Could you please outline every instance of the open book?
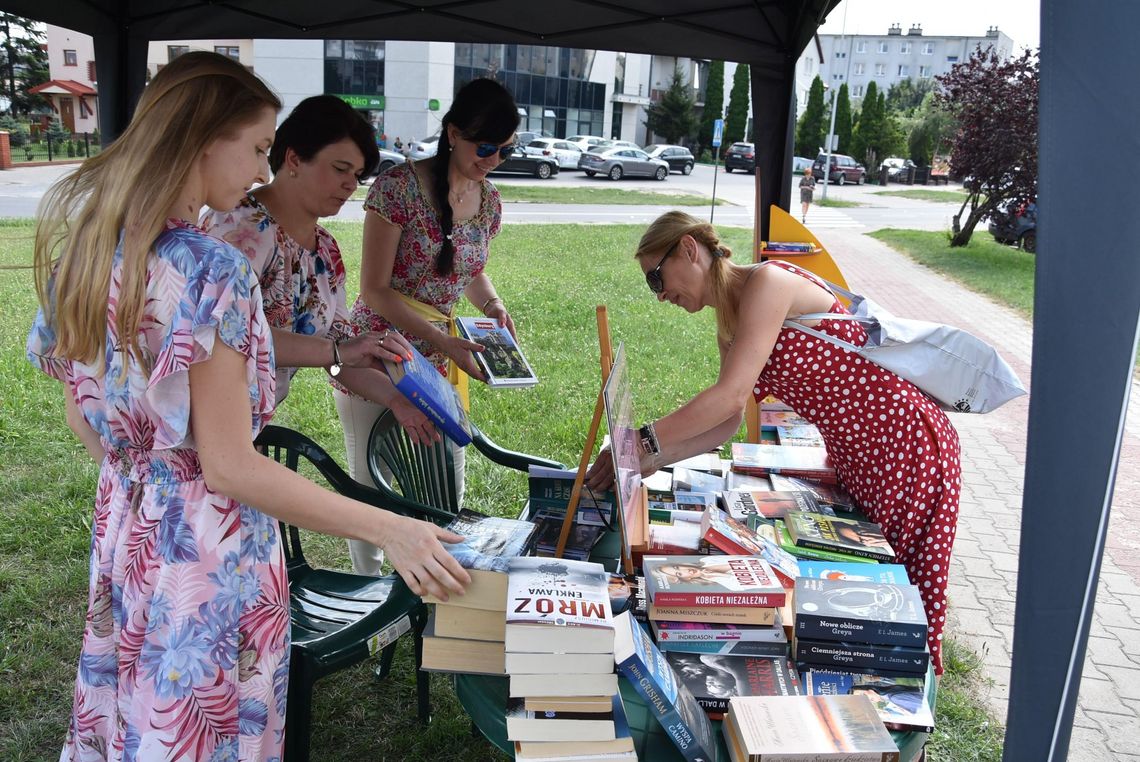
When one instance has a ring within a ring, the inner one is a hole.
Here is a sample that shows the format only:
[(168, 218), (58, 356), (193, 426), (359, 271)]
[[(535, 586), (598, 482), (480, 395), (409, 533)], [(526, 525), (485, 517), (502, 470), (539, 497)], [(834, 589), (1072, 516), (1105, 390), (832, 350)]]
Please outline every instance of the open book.
[(507, 329), (499, 326), (495, 320), (486, 318), (460, 317), (456, 319), (458, 330), (462, 336), (485, 347), (484, 351), (475, 354), (475, 358), (486, 376), (489, 385), (495, 387), (524, 387), (536, 385), (538, 380), (515, 340)]

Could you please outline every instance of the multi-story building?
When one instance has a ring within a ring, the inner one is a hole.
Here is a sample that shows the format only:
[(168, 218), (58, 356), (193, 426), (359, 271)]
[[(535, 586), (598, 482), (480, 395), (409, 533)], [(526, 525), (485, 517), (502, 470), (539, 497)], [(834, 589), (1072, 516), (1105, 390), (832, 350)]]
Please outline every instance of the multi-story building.
[(930, 81), (936, 76), (947, 73), (955, 63), (964, 62), (978, 48), (993, 48), (1001, 59), (1007, 58), (1014, 53), (1014, 41), (995, 26), (990, 27), (983, 36), (927, 36), (920, 25), (912, 25), (905, 34), (900, 24), (893, 24), (884, 35), (818, 35), (818, 42), (810, 44), (801, 55), (797, 67), (797, 113), (802, 112), (812, 80), (819, 74), (827, 88), (838, 87), (847, 82), (851, 99), (856, 102), (864, 96), (869, 82), (874, 81), (880, 92), (903, 80)]
[(45, 37), (48, 55), (50, 80), (29, 90), (46, 98), (49, 102), (53, 113), (67, 131), (74, 133), (93, 133), (98, 127), (97, 75), (96, 71), (93, 40), (90, 36), (77, 33), (62, 27), (47, 25)]

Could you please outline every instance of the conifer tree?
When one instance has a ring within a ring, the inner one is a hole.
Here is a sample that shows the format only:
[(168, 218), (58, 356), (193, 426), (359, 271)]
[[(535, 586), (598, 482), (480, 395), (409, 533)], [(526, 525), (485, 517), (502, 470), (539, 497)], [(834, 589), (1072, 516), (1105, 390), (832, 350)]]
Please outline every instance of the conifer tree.
[(796, 155), (814, 159), (820, 149), (824, 147), (827, 127), (825, 117), (827, 116), (824, 101), (824, 89), (822, 79), (817, 75), (810, 86), (807, 104), (802, 114), (796, 131), (795, 148)]
[[(844, 83), (840, 88), (837, 95), (835, 123), (834, 130), (838, 140), (838, 152), (847, 153), (852, 149), (853, 120), (848, 89), (848, 85)], [(804, 153), (799, 155), (806, 156)]]
[(723, 117), (724, 95), (724, 61), (710, 61), (704, 106), (698, 137), (701, 152), (712, 147), (712, 143), (715, 120)]
[(680, 67), (676, 65), (669, 87), (660, 100), (652, 104), (646, 109), (647, 115), (645, 124), (651, 132), (664, 138), (665, 142), (675, 144), (692, 135), (698, 126), (695, 111), (695, 102), (691, 87), (684, 81)]
[(750, 97), (749, 84), (749, 72), (747, 64), (738, 64), (735, 70), (733, 84), (730, 95), (721, 150), (722, 152), (733, 143), (743, 140), (748, 114)]

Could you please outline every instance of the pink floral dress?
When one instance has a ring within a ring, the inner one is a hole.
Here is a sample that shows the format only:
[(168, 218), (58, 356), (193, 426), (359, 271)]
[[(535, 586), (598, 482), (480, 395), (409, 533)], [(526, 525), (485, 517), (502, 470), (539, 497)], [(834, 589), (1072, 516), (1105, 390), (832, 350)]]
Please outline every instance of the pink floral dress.
[[(483, 271), (488, 257), (490, 242), (500, 232), (502, 211), (499, 191), (485, 179), (482, 184), (480, 209), (475, 216), (453, 224), (452, 243), (456, 253), (455, 267), (449, 275), (441, 276), (435, 272), (434, 261), (444, 242), (437, 213), (415, 174), (411, 161), (380, 174), (369, 192), (364, 208), (402, 229), (390, 282), (394, 289), (451, 316), (466, 287)], [(357, 330), (396, 330), (387, 320), (374, 311), (359, 297), (352, 308), (352, 320)], [(410, 342), (442, 372), (446, 372), (447, 357), (426, 340), (405, 334)]]
[[(942, 674), (941, 643), (945, 621), (949, 562), (956, 531), (961, 482), (960, 449), (957, 433), (940, 407), (908, 381), (856, 355), (786, 326), (780, 333), (753, 392), (758, 402), (771, 393), (818, 427), (842, 483), (872, 520), (879, 523), (923, 600), (928, 623), (928, 646), (938, 674)], [(817, 329), (860, 347), (868, 339), (865, 329), (855, 321), (820, 320)], [(763, 266), (780, 267), (824, 287), (815, 276), (789, 263), (774, 259)], [(845, 314), (846, 310), (837, 299), (828, 312)]]
[(189, 367), (209, 358), (218, 340), (245, 356), (252, 439), (269, 420), (274, 408), (274, 367), (270, 331), (260, 307), (261, 296), (249, 261), (232, 247), (183, 222), (172, 220), (157, 240), (148, 263), (145, 313), (138, 333), (149, 372), (116, 350), (115, 320), (122, 252), (116, 254), (109, 295), (106, 362), (97, 367), (55, 356), (56, 335), (40, 311), (26, 345), (29, 361), (63, 384), (106, 449), (95, 496), (88, 605), (70, 725), (61, 760), (157, 761), (162, 760), (274, 760), (281, 755), (289, 662), (288, 584), (277, 521), (209, 489), (204, 481), (190, 428)]
[[(346, 274), (337, 241), (325, 228), (316, 225), (316, 248), (308, 250), (287, 234), (264, 206), (252, 195), (248, 195), (236, 209), (227, 212), (211, 211), (202, 217), (202, 226), (207, 232), (228, 242), (249, 258), (260, 285), (264, 312), (270, 327), (299, 334), (334, 339), (348, 338), (355, 335), (347, 305), (345, 288)], [(277, 367), (276, 403), (280, 404), (287, 396), (291, 379), (298, 369)]]

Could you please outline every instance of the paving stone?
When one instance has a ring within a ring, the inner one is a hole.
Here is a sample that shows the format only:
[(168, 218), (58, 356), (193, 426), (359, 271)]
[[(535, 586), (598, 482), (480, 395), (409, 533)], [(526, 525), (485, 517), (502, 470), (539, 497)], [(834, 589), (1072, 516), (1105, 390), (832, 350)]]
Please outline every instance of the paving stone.
[(1116, 666), (1134, 666), (1123, 650), (1120, 640), (1112, 635), (1101, 635), (1091, 634), (1087, 641), (1087, 651), (1094, 664), (1110, 669)]
[(1137, 752), (1136, 739), (1140, 737), (1140, 719), (1131, 713), (1124, 715), (1106, 712), (1089, 711), (1089, 716), (1100, 725), (1107, 741), (1107, 748), (1115, 754)]
[(1104, 670), (1115, 686), (1120, 697), (1124, 699), (1140, 701), (1140, 669), (1124, 667), (1118, 665)]
[[(1129, 607), (1123, 604), (1102, 603), (1098, 601), (1094, 609), (1094, 616), (1099, 623), (1106, 627), (1124, 629), (1140, 630), (1140, 620)], [(1134, 639), (1140, 646), (1140, 632), (1130, 634), (1127, 639)], [(1122, 634), (1118, 634), (1122, 642), (1126, 642), (1126, 637)]]
[(996, 552), (991, 552), (990, 557), (993, 568), (997, 571), (1006, 571), (1017, 572), (1018, 568), (1018, 561), (1019, 557), (1014, 553)]
[(1078, 704), (1095, 720), (1098, 713), (1104, 713), (1117, 715), (1134, 716), (1132, 709), (1121, 701), (1114, 685), (1110, 680), (1089, 679), (1082, 677), (1079, 693)]

